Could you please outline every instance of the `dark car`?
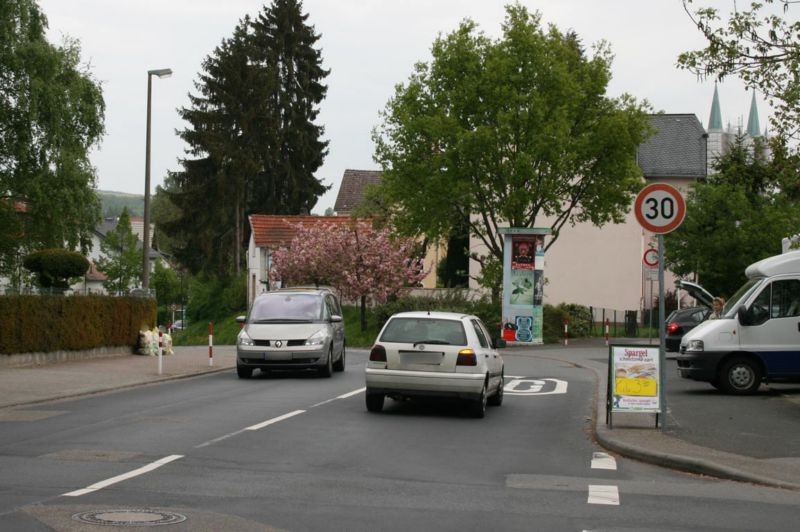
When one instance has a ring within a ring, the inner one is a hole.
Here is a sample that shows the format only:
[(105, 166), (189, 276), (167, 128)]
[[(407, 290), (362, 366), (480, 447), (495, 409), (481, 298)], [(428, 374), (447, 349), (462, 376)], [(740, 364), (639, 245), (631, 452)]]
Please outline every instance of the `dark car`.
[(676, 282), (676, 287), (684, 290), (697, 301), (701, 305), (676, 310), (671, 313), (666, 320), (665, 334), (665, 347), (667, 351), (678, 351), (680, 346), (680, 341), (685, 334), (707, 318), (711, 314), (713, 297), (704, 289), (700, 286), (692, 282), (680, 280)]

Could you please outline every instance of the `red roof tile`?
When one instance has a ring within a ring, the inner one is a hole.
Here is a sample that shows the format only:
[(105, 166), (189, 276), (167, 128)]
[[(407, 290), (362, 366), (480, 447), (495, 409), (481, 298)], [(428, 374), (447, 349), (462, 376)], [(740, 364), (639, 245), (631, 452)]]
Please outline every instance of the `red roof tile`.
[(256, 247), (275, 248), (289, 244), (297, 232), (296, 225), (301, 224), (305, 226), (314, 226), (352, 223), (352, 218), (348, 216), (281, 215), (250, 215), (249, 220)]

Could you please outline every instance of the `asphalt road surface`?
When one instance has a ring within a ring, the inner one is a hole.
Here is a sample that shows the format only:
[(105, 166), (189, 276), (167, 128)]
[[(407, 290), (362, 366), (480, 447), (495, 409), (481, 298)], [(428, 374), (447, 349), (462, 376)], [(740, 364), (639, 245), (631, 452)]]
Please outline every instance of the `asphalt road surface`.
[(591, 372), (561, 361), (531, 356), (506, 356), (506, 396), (502, 407), (490, 407), (484, 419), (472, 419), (460, 403), (449, 401), (387, 402), (382, 414), (365, 411), (363, 371), (367, 352), (349, 349), (347, 371), (324, 380), (312, 374), (284, 373), (239, 380), (232, 371), (89, 397), (9, 410), (0, 420), (0, 530), (108, 530), (107, 525), (162, 525), (159, 530), (407, 531), (412, 530), (729, 530), (768, 531), (793, 529), (800, 507), (800, 493), (683, 474), (606, 454), (590, 438), (594, 384)]

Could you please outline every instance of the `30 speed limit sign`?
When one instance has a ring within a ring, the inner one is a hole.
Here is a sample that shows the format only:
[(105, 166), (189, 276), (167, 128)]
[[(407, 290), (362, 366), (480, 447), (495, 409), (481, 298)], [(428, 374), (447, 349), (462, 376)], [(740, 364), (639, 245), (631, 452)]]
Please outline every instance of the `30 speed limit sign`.
[(636, 197), (634, 208), (635, 216), (642, 227), (652, 233), (663, 234), (671, 232), (681, 224), (685, 216), (686, 210), (685, 202), (679, 191), (670, 185), (662, 184), (650, 184), (642, 189)]

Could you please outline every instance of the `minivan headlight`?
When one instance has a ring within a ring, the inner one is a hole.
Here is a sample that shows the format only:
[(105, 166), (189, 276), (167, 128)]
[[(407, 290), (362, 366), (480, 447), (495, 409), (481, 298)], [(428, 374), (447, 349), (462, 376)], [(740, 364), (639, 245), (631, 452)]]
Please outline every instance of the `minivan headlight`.
[(308, 338), (305, 343), (306, 346), (317, 346), (324, 345), (327, 339), (328, 335), (326, 329), (321, 329)]
[(238, 344), (242, 346), (253, 346), (254, 342), (253, 341), (245, 331), (241, 331), (238, 336)]
[(700, 351), (700, 352), (704, 351), (704, 344), (702, 340), (690, 340), (687, 344), (686, 351)]

